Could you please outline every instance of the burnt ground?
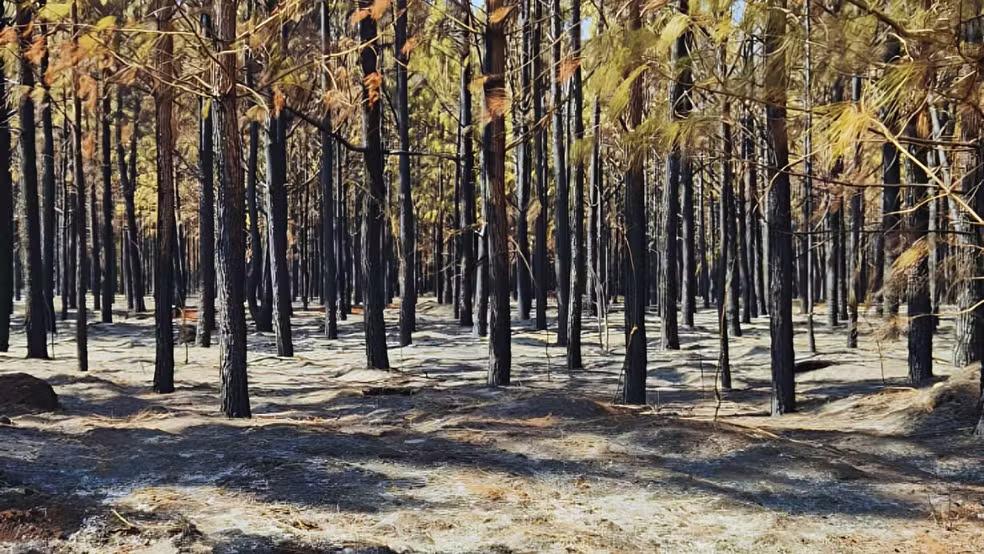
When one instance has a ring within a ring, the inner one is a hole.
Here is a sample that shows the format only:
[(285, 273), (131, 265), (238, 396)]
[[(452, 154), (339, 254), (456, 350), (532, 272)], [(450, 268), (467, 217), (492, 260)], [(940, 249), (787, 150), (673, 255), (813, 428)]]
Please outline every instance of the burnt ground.
[[(950, 368), (948, 340), (937, 341), (939, 383), (919, 392), (904, 385), (906, 341), (883, 332), (873, 315), (864, 322), (861, 350), (844, 349), (844, 328), (830, 329), (817, 317), (818, 356), (803, 355), (797, 390), (801, 412), (780, 418), (769, 417), (768, 319), (756, 319), (731, 345), (735, 390), (715, 391), (717, 342), (714, 312), (701, 311), (696, 330), (683, 332), (681, 351), (659, 352), (657, 320), (650, 322), (649, 407), (613, 406), (621, 370), (621, 313), (611, 314), (608, 352), (600, 346), (597, 320), (585, 318), (585, 371), (568, 374), (553, 336), (514, 321), (514, 386), (497, 390), (484, 387), (487, 344), (451, 322), (450, 308), (424, 299), (415, 346), (389, 351), (393, 372), (365, 370), (360, 316), (349, 316), (336, 342), (320, 337), (320, 313), (296, 310), (294, 359), (277, 358), (272, 334), (250, 334), (250, 387), (254, 419), (234, 422), (217, 415), (217, 348), (178, 347), (175, 394), (152, 394), (154, 334), (151, 318), (118, 316), (116, 324), (90, 326), (90, 373), (75, 371), (72, 322), (62, 322), (52, 361), (22, 360), (24, 334), (14, 336), (12, 352), (0, 358), (0, 373), (25, 372), (48, 381), (60, 397), (59, 412), (13, 416), (11, 425), (0, 425), (0, 551), (111, 552), (615, 552), (631, 551), (834, 552), (978, 552), (984, 544), (984, 442), (972, 439), (977, 372)], [(797, 325), (797, 352), (805, 352), (804, 325)], [(396, 309), (386, 315), (395, 332)]]

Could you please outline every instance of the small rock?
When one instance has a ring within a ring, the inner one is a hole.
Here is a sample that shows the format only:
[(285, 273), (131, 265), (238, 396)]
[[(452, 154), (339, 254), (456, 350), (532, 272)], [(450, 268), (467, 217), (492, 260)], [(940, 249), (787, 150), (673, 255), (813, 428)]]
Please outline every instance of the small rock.
[(0, 416), (0, 425), (13, 425), (13, 424), (10, 418), (6, 416)]

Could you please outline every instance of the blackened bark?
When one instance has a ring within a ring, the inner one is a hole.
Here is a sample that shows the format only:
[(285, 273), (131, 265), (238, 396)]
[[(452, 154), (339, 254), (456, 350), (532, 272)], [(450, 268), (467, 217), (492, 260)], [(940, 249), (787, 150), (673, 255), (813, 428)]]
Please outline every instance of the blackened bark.
[(547, 181), (547, 137), (543, 120), (545, 116), (543, 102), (543, 80), (544, 70), (541, 52), (542, 44), (542, 23), (543, 17), (542, 2), (533, 0), (533, 25), (531, 42), (533, 119), (536, 123), (533, 138), (533, 158), (537, 204), (537, 214), (535, 222), (535, 237), (533, 257), (533, 269), (535, 305), (535, 330), (547, 330), (547, 319), (546, 315), (548, 282), (547, 241), (547, 212), (548, 208)]
[(216, 73), (216, 88), (219, 94), (216, 112), (216, 120), (220, 141), (219, 157), (218, 222), (218, 304), (221, 315), (218, 328), (221, 353), (220, 373), (221, 377), (220, 393), (222, 412), (228, 417), (250, 417), (246, 357), (247, 352), (243, 281), (242, 277), (245, 272), (245, 245), (243, 229), (244, 204), (241, 155), (242, 149), (237, 113), (235, 78), (237, 70), (237, 60), (233, 42), (236, 35), (237, 0), (216, 0), (215, 7), (217, 48), (220, 65)]
[[(11, 172), (12, 152), (12, 143), (10, 125), (11, 113), (6, 109), (0, 109), (0, 352), (8, 352), (9, 346), (10, 318), (12, 314), (14, 290), (14, 234), (15, 208), (13, 200), (13, 185)], [(7, 84), (4, 60), (0, 59), (0, 106), (7, 106)], [(0, 31), (7, 27), (7, 18), (0, 16)], [(0, 15), (5, 2), (0, 0)]]
[[(199, 203), (199, 266), (198, 277), (200, 306), (196, 334), (196, 340), (199, 346), (211, 347), (211, 335), (216, 326), (215, 315), (216, 277), (215, 258), (215, 178), (213, 108), (210, 99), (201, 99), (199, 107), (200, 113), (199, 142), (199, 160), (201, 176)], [(213, 34), (210, 14), (202, 14), (201, 23), (205, 36), (209, 37)]]
[[(718, 371), (722, 389), (730, 391), (732, 384), (730, 365), (729, 338), (728, 324), (737, 322), (734, 290), (735, 278), (734, 217), (732, 208), (733, 200), (733, 174), (731, 163), (733, 147), (728, 99), (725, 99), (721, 121), (722, 149), (723, 162), (722, 167), (721, 192), (719, 203), (719, 244), (717, 298), (719, 333), (719, 364)], [(726, 46), (721, 46), (721, 66), (725, 67)], [(740, 337), (740, 326), (734, 334)]]
[[(644, 404), (646, 399), (647, 346), (645, 320), (647, 271), (646, 226), (643, 169), (643, 157), (640, 152), (628, 152), (628, 167), (625, 178), (624, 217), (626, 254), (623, 263), (625, 306), (625, 352), (624, 371), (625, 379), (621, 400), (627, 404)], [(642, 120), (642, 79), (640, 75), (631, 83), (628, 118), (631, 128), (638, 126)], [(634, 0), (628, 5), (628, 22), (630, 31), (641, 29), (640, 1)]]
[[(459, 118), (461, 130), (460, 168), (459, 172), (460, 186), (460, 220), (459, 225), (461, 252), (461, 277), (459, 318), (459, 326), (468, 327), (474, 325), (473, 312), (476, 273), (475, 242), (475, 216), (474, 161), (473, 145), (471, 80), (472, 70), (469, 58), (469, 35), (462, 32), (459, 56), (461, 65), (460, 88), (460, 111)], [(466, 5), (465, 11), (467, 20), (470, 12)]]
[[(914, 386), (923, 386), (931, 383), (933, 375), (933, 338), (934, 326), (929, 285), (928, 251), (926, 255), (920, 255), (914, 266), (908, 269), (908, 314), (909, 321), (908, 344), (908, 376), (910, 384)], [(929, 223), (928, 187), (929, 179), (923, 168), (928, 161), (928, 148), (924, 146), (911, 146), (913, 157), (921, 163), (910, 162), (908, 194), (909, 202), (909, 236), (907, 242), (912, 249), (922, 245), (927, 246)], [(914, 120), (910, 120), (906, 127), (906, 134), (913, 139), (917, 138), (916, 124)]]
[[(848, 293), (848, 315), (847, 348), (858, 348), (858, 339), (859, 305), (865, 296), (864, 285), (866, 281), (866, 265), (865, 248), (862, 242), (862, 230), (864, 226), (864, 197), (862, 189), (852, 189), (849, 193), (848, 217), (850, 228), (848, 235), (848, 270), (850, 282)], [(852, 80), (852, 102), (859, 103), (861, 99), (862, 77), (855, 75)], [(855, 155), (854, 165), (856, 169), (860, 169), (862, 162), (860, 145), (858, 145)]]
[[(584, 157), (579, 155), (574, 158), (573, 193), (573, 204), (570, 210), (573, 227), (570, 250), (572, 258), (569, 280), (569, 292), (567, 366), (569, 370), (582, 369), (583, 365), (581, 353), (582, 305), (586, 279), (584, 207), (585, 196), (584, 192), (585, 178)], [(575, 143), (580, 144), (584, 138), (582, 74), (580, 63), (575, 67), (571, 82), (572, 118), (573, 136)], [(570, 33), (573, 58), (580, 59), (581, 54), (581, 21), (580, 0), (571, 0), (572, 22)]]
[[(364, 17), (359, 21), (360, 40), (364, 46), (360, 55), (360, 62), (364, 77), (362, 91), (363, 133), (366, 147), (364, 153), (368, 183), (363, 196), (361, 264), (364, 282), (364, 317), (367, 363), (370, 368), (389, 369), (383, 313), (384, 305), (384, 268), (381, 253), (382, 236), (384, 221), (383, 204), (386, 194), (386, 186), (383, 173), (384, 165), (381, 131), (382, 118), (381, 85), (377, 47), (377, 22), (371, 17)], [(368, 9), (372, 4), (371, 0), (359, 0), (359, 8)]]
[[(246, 200), (249, 223), (249, 246), (250, 256), (246, 277), (246, 297), (250, 315), (258, 331), (271, 331), (272, 321), (260, 307), (258, 299), (262, 292), (264, 273), (264, 248), (259, 227), (259, 215), (257, 185), (258, 177), (259, 123), (253, 119), (248, 126), (248, 150), (246, 168)], [(255, 85), (254, 64), (251, 56), (247, 53), (245, 63), (246, 84), (252, 89)]]
[(173, 80), (174, 72), (174, 39), (171, 33), (172, 25), (170, 20), (173, 9), (166, 7), (164, 0), (157, 0), (156, 29), (162, 33), (155, 47), (155, 64), (161, 78), (154, 83), (155, 117), (157, 153), (157, 224), (156, 235), (158, 239), (154, 289), (155, 296), (156, 351), (153, 391), (160, 393), (170, 393), (174, 391), (174, 347), (172, 306), (174, 295), (174, 255), (176, 248), (174, 165), (173, 105), (174, 99)]
[[(20, 128), (20, 156), (22, 165), (20, 203), (24, 209), (20, 239), (24, 255), (27, 291), (25, 323), (28, 358), (48, 358), (46, 335), (47, 330), (46, 315), (45, 286), (42, 257), (40, 214), (39, 209), (37, 158), (35, 139), (35, 110), (34, 101), (30, 94), (22, 94), (18, 109)], [(20, 73), (20, 85), (29, 89), (35, 85), (34, 69), (26, 54), (33, 42), (33, 34), (22, 31), (18, 33)], [(18, 3), (16, 7), (16, 21), (18, 29), (28, 29), (33, 17), (31, 5)]]
[[(123, 91), (119, 88), (117, 99), (117, 124), (116, 141), (117, 157), (127, 230), (126, 237), (127, 263), (132, 290), (133, 306), (134, 311), (138, 313), (145, 312), (146, 308), (144, 296), (144, 277), (140, 247), (139, 236), (135, 210), (135, 187), (134, 174), (128, 171), (121, 130), (123, 114)], [(130, 140), (130, 158), (131, 164), (135, 164), (140, 108), (139, 98), (135, 95), (132, 118), (132, 130)]]
[[(86, 281), (88, 269), (88, 256), (85, 248), (87, 233), (86, 223), (85, 178), (83, 163), (82, 136), (82, 109), (81, 100), (78, 90), (78, 76), (73, 69), (73, 117), (72, 140), (74, 195), (75, 204), (73, 218), (73, 234), (75, 238), (76, 270), (75, 278), (77, 307), (76, 318), (76, 336), (77, 358), (80, 371), (88, 371), (87, 331)], [(73, 2), (71, 9), (74, 37), (78, 37), (77, 30), (78, 18), (77, 3)]]
[(104, 79), (104, 86), (101, 110), (101, 135), (102, 157), (101, 163), (102, 189), (102, 218), (101, 235), (104, 252), (104, 272), (101, 291), (94, 291), (94, 295), (101, 293), (102, 297), (101, 306), (101, 322), (106, 323), (112, 323), (113, 319), (112, 311), (116, 286), (116, 255), (113, 222), (115, 214), (112, 181), (111, 98), (108, 85)]
[[(42, 234), (44, 273), (44, 284), (48, 330), (53, 333), (57, 330), (53, 303), (55, 282), (55, 248), (57, 234), (55, 224), (56, 214), (55, 205), (56, 201), (55, 168), (52, 99), (47, 79), (41, 79), (43, 94), (41, 111), (42, 129), (42, 200), (43, 204), (42, 223)], [(40, 33), (46, 43), (40, 66), (40, 74), (45, 75), (49, 66), (49, 52), (47, 46), (47, 24), (41, 24)]]
[(485, 112), (486, 123), (484, 132), (486, 183), (485, 189), (486, 193), (487, 248), (489, 261), (492, 299), (490, 308), (491, 332), (489, 344), (488, 384), (494, 386), (510, 384), (511, 366), (511, 328), (510, 315), (508, 230), (505, 163), (506, 149), (506, 135), (505, 112), (508, 106), (506, 90), (506, 39), (505, 32), (509, 17), (499, 17), (496, 11), (504, 6), (505, 0), (489, 0), (485, 40), (486, 55), (484, 76)]
[(786, 98), (785, 51), (783, 44), (786, 27), (786, 0), (770, 0), (765, 42), (766, 70), (765, 91), (767, 122), (767, 138), (770, 154), (767, 165), (770, 185), (768, 199), (770, 299), (769, 305), (771, 338), (772, 414), (779, 415), (795, 411), (794, 352), (793, 346), (792, 299), (793, 257), (791, 236), (790, 181), (786, 169), (788, 165), (788, 141), (786, 125)]
[(552, 0), (552, 67), (551, 92), (553, 116), (553, 168), (555, 184), (554, 224), (555, 266), (558, 314), (557, 335), (557, 344), (562, 347), (568, 344), (568, 315), (570, 295), (570, 271), (571, 265), (569, 175), (568, 177), (564, 117), (564, 106), (562, 106), (561, 67), (562, 62), (561, 39), (563, 33), (560, 0)]
[[(322, 228), (322, 281), (324, 290), (325, 322), (325, 334), (328, 339), (338, 338), (337, 320), (338, 304), (337, 246), (335, 224), (336, 199), (334, 177), (335, 172), (334, 141), (329, 131), (331, 127), (331, 110), (327, 108), (322, 118), (320, 183), (322, 190), (321, 208)], [(322, 0), (320, 8), (321, 42), (322, 63), (327, 64), (330, 51), (330, 19), (329, 0)], [(327, 94), (331, 83), (327, 65), (321, 76), (322, 91)]]
[(532, 141), (530, 135), (529, 114), (532, 89), (531, 70), (533, 20), (531, 11), (533, 0), (523, 0), (521, 8), (522, 57), (520, 71), (520, 90), (516, 122), (517, 152), (517, 162), (516, 193), (517, 209), (515, 221), (517, 254), (516, 269), (517, 315), (520, 320), (530, 319), (532, 304), (532, 287), (533, 279), (531, 270), (532, 264), (529, 239), (529, 223), (528, 219), (530, 203), (532, 160)]
[(284, 357), (293, 357), (293, 349), (291, 329), (291, 287), (287, 251), (288, 247), (287, 226), (286, 153), (286, 130), (287, 122), (285, 113), (274, 113), (277, 107), (272, 107), (267, 129), (267, 186), (265, 198), (268, 238), (268, 252), (273, 293), (273, 319), (278, 355)]
[(416, 285), (416, 266), (417, 262), (415, 232), (416, 224), (414, 214), (410, 168), (410, 146), (409, 128), (410, 124), (408, 90), (408, 74), (409, 52), (405, 47), (407, 40), (407, 0), (396, 0), (397, 18), (395, 28), (395, 40), (398, 130), (401, 153), (399, 157), (399, 180), (400, 184), (399, 203), (400, 249), (400, 289), (401, 295), (400, 318), (400, 346), (406, 346), (412, 343), (412, 333), (415, 327), (417, 294)]
[[(677, 322), (677, 303), (679, 292), (678, 253), (679, 197), (681, 182), (687, 179), (686, 175), (690, 173), (689, 159), (683, 152), (682, 145), (675, 140), (667, 159), (667, 179), (663, 189), (660, 242), (662, 301), (660, 306), (662, 322), (661, 329), (661, 343), (664, 349), (680, 349)], [(677, 73), (669, 86), (669, 106), (673, 120), (682, 120), (688, 117), (692, 108), (690, 93), (693, 82), (690, 60), (690, 31), (688, 27), (675, 41), (671, 55)], [(689, 13), (689, 0), (677, 0), (675, 9), (684, 14)]]
[[(901, 246), (900, 218), (900, 187), (901, 177), (900, 154), (894, 143), (887, 141), (882, 145), (882, 178), (884, 185), (882, 191), (882, 233), (877, 236), (876, 247), (875, 290), (881, 289), (881, 309), (888, 318), (898, 313), (899, 299), (899, 282), (904, 280), (893, 275), (892, 269)], [(901, 44), (894, 32), (887, 32), (883, 60), (887, 65), (897, 62), (901, 56)], [(897, 115), (887, 109), (881, 116), (888, 128), (894, 131)]]

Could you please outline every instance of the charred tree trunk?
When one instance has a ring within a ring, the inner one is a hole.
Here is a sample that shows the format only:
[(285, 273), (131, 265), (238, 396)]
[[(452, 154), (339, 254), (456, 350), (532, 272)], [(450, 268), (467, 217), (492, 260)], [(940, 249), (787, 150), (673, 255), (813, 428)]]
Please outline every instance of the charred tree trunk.
[(517, 314), (520, 320), (528, 320), (531, 314), (533, 277), (531, 270), (532, 264), (529, 240), (529, 223), (528, 219), (530, 203), (532, 160), (532, 144), (529, 121), (532, 89), (532, 79), (531, 75), (533, 18), (531, 11), (533, 0), (523, 0), (521, 8), (522, 56), (520, 74), (520, 91), (516, 122), (517, 150), (517, 167), (516, 188), (517, 211), (515, 220), (517, 257), (516, 266)]
[[(381, 82), (373, 83), (373, 79), (379, 76), (379, 68), (377, 46), (377, 22), (371, 17), (363, 17), (359, 23), (360, 39), (365, 46), (359, 55), (364, 77), (362, 92), (363, 132), (365, 143), (364, 155), (368, 182), (363, 197), (362, 230), (362, 252), (361, 261), (364, 283), (364, 317), (367, 364), (370, 368), (389, 369), (383, 313), (384, 305), (384, 270), (381, 249), (384, 220), (383, 204), (386, 196), (381, 130), (382, 119)], [(360, 9), (368, 9), (371, 5), (371, 0), (359, 0)]]
[(267, 187), (265, 198), (268, 238), (268, 251), (273, 298), (273, 320), (276, 337), (278, 356), (285, 357), (293, 357), (293, 348), (291, 330), (291, 304), (292, 298), (288, 256), (287, 217), (286, 162), (286, 132), (287, 122), (285, 113), (272, 113), (277, 107), (271, 107), (271, 116), (268, 123), (267, 134)]
[[(569, 290), (567, 366), (569, 370), (583, 369), (581, 352), (582, 306), (586, 277), (585, 249), (584, 200), (585, 171), (583, 157), (579, 155), (574, 158), (573, 203), (570, 210), (573, 227), (570, 250), (572, 258), (569, 280)], [(579, 63), (572, 77), (571, 87), (573, 140), (578, 144), (584, 140), (582, 73)], [(580, 0), (572, 0), (572, 24), (570, 32), (573, 58), (580, 59), (581, 54), (581, 19)]]
[[(863, 301), (865, 294), (866, 270), (867, 264), (865, 253), (865, 247), (862, 241), (862, 232), (864, 225), (864, 195), (862, 189), (852, 189), (849, 193), (848, 217), (850, 228), (848, 236), (848, 246), (849, 258), (848, 269), (850, 281), (850, 286), (848, 292), (848, 315), (847, 348), (857, 348), (858, 340), (859, 304)], [(860, 76), (854, 76), (852, 80), (852, 102), (859, 103), (861, 99), (862, 87), (862, 80)], [(855, 155), (854, 165), (857, 171), (862, 165), (861, 146), (858, 145)]]
[[(27, 301), (25, 319), (27, 358), (48, 358), (45, 286), (42, 258), (41, 233), (38, 190), (37, 156), (35, 138), (35, 110), (34, 101), (30, 94), (22, 94), (18, 109), (20, 124), (20, 151), (22, 184), (20, 204), (24, 207), (20, 240), (26, 266)], [(35, 86), (34, 68), (26, 55), (33, 43), (33, 36), (25, 31), (31, 24), (33, 16), (31, 5), (18, 3), (16, 7), (16, 28), (23, 30), (18, 33), (20, 72), (20, 85), (29, 90)]]
[[(7, 352), (9, 348), (10, 320), (13, 309), (14, 285), (14, 232), (15, 208), (13, 196), (13, 184), (11, 172), (12, 154), (12, 142), (10, 126), (11, 113), (4, 108), (0, 113), (0, 352)], [(6, 106), (8, 100), (5, 62), (0, 58), (0, 105)], [(8, 20), (4, 17), (0, 17), (0, 30), (5, 30)], [(0, 0), (0, 13), (4, 7), (4, 2)]]
[[(123, 92), (118, 89), (117, 104), (117, 121), (116, 144), (118, 167), (123, 198), (127, 233), (126, 235), (127, 262), (132, 292), (134, 312), (141, 313), (146, 311), (143, 269), (135, 207), (135, 173), (128, 170), (122, 135), (123, 101)], [(135, 166), (136, 150), (138, 139), (138, 127), (140, 111), (140, 100), (135, 98), (132, 119), (132, 130), (130, 140), (130, 163)]]
[(491, 332), (489, 340), (488, 384), (492, 386), (510, 385), (511, 367), (511, 328), (510, 315), (508, 229), (505, 164), (506, 150), (506, 135), (505, 112), (508, 106), (506, 88), (506, 28), (509, 17), (499, 17), (496, 12), (504, 6), (504, 0), (489, 0), (485, 40), (485, 51), (486, 55), (484, 72), (485, 116), (487, 120), (484, 130), (486, 189), (487, 248), (490, 272), (492, 300), (490, 308)]
[(412, 343), (412, 333), (415, 327), (417, 294), (416, 271), (417, 258), (415, 229), (416, 225), (414, 214), (410, 168), (410, 143), (409, 128), (410, 124), (407, 69), (409, 61), (409, 51), (405, 48), (407, 41), (407, 0), (396, 0), (395, 44), (398, 118), (398, 132), (401, 152), (399, 156), (399, 178), (400, 186), (399, 201), (400, 249), (400, 290), (401, 294), (400, 317), (400, 346), (406, 346)]
[[(472, 121), (472, 96), (470, 91), (472, 70), (469, 58), (469, 37), (467, 33), (462, 33), (459, 56), (461, 64), (460, 93), (460, 102), (461, 152), (459, 177), (460, 181), (460, 213), (461, 277), (459, 319), (459, 325), (470, 328), (474, 323), (473, 312), (476, 272), (475, 245), (475, 208), (473, 136)], [(470, 10), (465, 7), (466, 20), (470, 19)]]
[[(667, 158), (667, 178), (663, 191), (661, 218), (662, 222), (660, 250), (661, 261), (660, 278), (662, 286), (661, 319), (661, 343), (664, 349), (680, 349), (677, 322), (677, 302), (679, 294), (678, 254), (679, 196), (681, 183), (690, 179), (690, 163), (679, 142), (675, 141)], [(688, 27), (675, 41), (671, 55), (677, 73), (669, 86), (669, 106), (673, 120), (685, 120), (693, 109), (690, 93), (693, 82), (690, 60), (690, 32)], [(684, 14), (689, 13), (689, 0), (677, 0), (675, 9)]]
[[(325, 336), (330, 339), (337, 339), (338, 335), (337, 321), (338, 317), (337, 254), (335, 213), (337, 206), (334, 177), (335, 169), (335, 159), (334, 140), (330, 133), (331, 125), (331, 111), (326, 108), (322, 121), (320, 163), (320, 182), (322, 190), (321, 208), (322, 228), (322, 280), (324, 291), (325, 321)], [(330, 13), (328, 0), (322, 0), (320, 7), (321, 45), (321, 53), (324, 58), (322, 63), (327, 64), (330, 51)], [(330, 87), (330, 76), (326, 67), (321, 76), (322, 90), (326, 95)]]
[(101, 163), (102, 183), (102, 221), (101, 231), (105, 265), (101, 291), (94, 291), (94, 295), (100, 292), (102, 296), (101, 307), (101, 322), (106, 323), (112, 323), (113, 319), (112, 311), (116, 287), (116, 255), (113, 222), (115, 214), (112, 181), (111, 100), (108, 84), (104, 81), (104, 86), (101, 111), (101, 135), (102, 157)]
[(535, 221), (533, 263), (533, 269), (535, 305), (535, 330), (547, 330), (547, 299), (548, 281), (547, 242), (548, 238), (547, 225), (548, 196), (547, 191), (547, 139), (543, 121), (545, 116), (543, 102), (543, 80), (544, 70), (541, 52), (542, 44), (542, 25), (543, 17), (542, 2), (533, 0), (533, 24), (531, 46), (532, 70), (532, 92), (533, 118), (536, 123), (533, 136), (533, 159), (535, 179), (535, 192), (537, 200), (537, 215)]
[[(57, 232), (55, 227), (56, 215), (55, 205), (56, 201), (56, 185), (54, 144), (52, 99), (47, 79), (42, 79), (43, 94), (41, 112), (43, 141), (42, 160), (42, 197), (43, 203), (42, 226), (42, 234), (44, 273), (44, 285), (48, 328), (51, 333), (56, 332), (56, 322), (53, 302), (55, 282), (55, 250)], [(49, 67), (49, 54), (47, 40), (48, 25), (42, 23), (40, 33), (45, 46), (40, 67), (40, 74), (45, 75)]]
[[(72, 140), (74, 195), (75, 204), (73, 218), (73, 233), (75, 238), (76, 270), (75, 278), (77, 307), (76, 318), (76, 336), (77, 358), (80, 371), (88, 371), (86, 285), (88, 257), (85, 248), (87, 232), (86, 225), (85, 179), (83, 164), (82, 135), (82, 109), (81, 100), (78, 90), (78, 75), (73, 71), (73, 117)], [(71, 9), (73, 28), (73, 35), (77, 37), (77, 27), (78, 21), (77, 4), (73, 2)]]
[(552, 67), (551, 92), (553, 115), (553, 166), (555, 185), (555, 219), (554, 223), (555, 267), (558, 311), (557, 346), (566, 346), (568, 341), (568, 315), (570, 295), (571, 255), (570, 230), (570, 205), (564, 120), (563, 97), (561, 84), (562, 78), (562, 60), (561, 40), (563, 29), (560, 0), (552, 0)]
[[(200, 347), (211, 347), (211, 334), (216, 325), (215, 316), (216, 275), (215, 262), (215, 176), (213, 111), (211, 100), (200, 99), (199, 158), (201, 176), (199, 206), (199, 261), (200, 265), (198, 273), (200, 307), (198, 317), (198, 325), (195, 339)], [(209, 37), (213, 34), (210, 14), (202, 14), (201, 23), (205, 36)]]
[(770, 0), (765, 42), (766, 67), (765, 90), (769, 158), (767, 168), (770, 185), (768, 200), (770, 299), (769, 306), (771, 339), (772, 403), (772, 414), (777, 415), (795, 411), (794, 352), (793, 346), (792, 297), (793, 259), (791, 232), (790, 179), (786, 169), (788, 165), (788, 141), (786, 125), (786, 98), (785, 51), (783, 43), (786, 27), (786, 0)]
[[(933, 380), (933, 340), (934, 326), (929, 285), (929, 267), (927, 255), (921, 255), (915, 265), (908, 269), (908, 314), (909, 321), (908, 344), (908, 378), (912, 386), (925, 386)], [(921, 163), (910, 162), (908, 167), (909, 179), (908, 195), (910, 212), (908, 216), (909, 238), (907, 242), (912, 249), (925, 245), (928, 239), (929, 221), (928, 188), (929, 180), (924, 168), (928, 161), (928, 147), (920, 145), (911, 147), (913, 157)], [(907, 125), (906, 134), (913, 139), (918, 139), (915, 120), (910, 120)]]
[(176, 245), (174, 166), (175, 138), (173, 134), (173, 113), (174, 91), (171, 85), (174, 75), (174, 42), (170, 18), (174, 9), (166, 6), (163, 0), (157, 0), (156, 28), (161, 34), (155, 48), (155, 66), (161, 78), (154, 83), (155, 116), (157, 155), (157, 254), (154, 289), (155, 295), (156, 350), (153, 390), (159, 393), (170, 393), (174, 391), (174, 347), (172, 306), (174, 298), (174, 254), (177, 250)]
[(217, 127), (220, 139), (219, 160), (218, 217), (218, 304), (221, 315), (218, 328), (221, 353), (220, 373), (221, 377), (220, 392), (222, 412), (228, 417), (250, 417), (247, 375), (247, 352), (243, 281), (242, 276), (245, 272), (245, 245), (243, 229), (244, 206), (241, 157), (242, 148), (237, 113), (236, 90), (237, 58), (233, 44), (236, 34), (237, 0), (217, 0), (215, 4), (217, 53), (220, 62), (216, 72), (216, 89), (219, 95), (216, 112)]
[[(621, 399), (625, 404), (644, 404), (646, 399), (647, 344), (645, 323), (647, 270), (645, 198), (644, 194), (643, 157), (639, 151), (628, 153), (628, 167), (625, 178), (624, 219), (626, 254), (623, 263), (625, 306), (625, 337), (624, 386)], [(641, 76), (637, 76), (631, 85), (628, 109), (628, 120), (631, 130), (641, 124), (643, 104)], [(628, 7), (628, 24), (630, 31), (641, 28), (640, 1), (632, 0)]]

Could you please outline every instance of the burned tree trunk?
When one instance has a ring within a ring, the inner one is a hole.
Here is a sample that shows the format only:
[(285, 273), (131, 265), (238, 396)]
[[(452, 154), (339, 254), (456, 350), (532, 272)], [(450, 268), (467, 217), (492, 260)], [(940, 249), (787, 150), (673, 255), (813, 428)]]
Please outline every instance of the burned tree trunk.
[(248, 393), (246, 355), (247, 351), (243, 280), (245, 269), (245, 245), (243, 229), (244, 206), (241, 157), (242, 150), (240, 129), (238, 125), (235, 77), (237, 73), (236, 51), (232, 45), (236, 35), (237, 0), (217, 0), (215, 5), (217, 50), (220, 64), (216, 72), (216, 89), (219, 95), (215, 114), (220, 139), (219, 160), (218, 217), (218, 304), (221, 315), (218, 328), (221, 353), (220, 373), (221, 377), (220, 392), (222, 412), (228, 417), (251, 417)]
[[(381, 131), (382, 118), (381, 79), (379, 72), (377, 22), (371, 17), (363, 17), (359, 23), (360, 39), (365, 46), (360, 53), (360, 62), (364, 77), (362, 89), (363, 132), (365, 143), (364, 156), (368, 181), (362, 204), (362, 254), (361, 261), (364, 283), (364, 317), (367, 364), (370, 368), (389, 369), (383, 313), (384, 305), (384, 272), (381, 248), (384, 220), (383, 205), (386, 194), (386, 186), (383, 173), (384, 165)], [(360, 9), (368, 9), (371, 5), (371, 0), (359, 0)]]

